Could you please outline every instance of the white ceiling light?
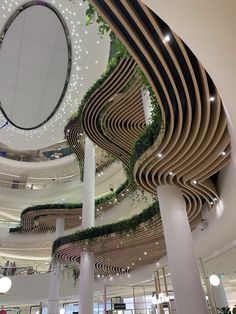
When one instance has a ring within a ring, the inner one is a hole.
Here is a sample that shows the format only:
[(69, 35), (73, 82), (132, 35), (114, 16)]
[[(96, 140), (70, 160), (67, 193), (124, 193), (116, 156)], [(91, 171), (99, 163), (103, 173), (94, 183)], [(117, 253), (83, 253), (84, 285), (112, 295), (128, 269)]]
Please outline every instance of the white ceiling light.
[(60, 309), (60, 314), (65, 314), (65, 309), (63, 308)]
[(169, 42), (171, 38), (170, 34), (167, 34), (164, 38), (163, 42), (164, 41), (165, 42)]
[(220, 278), (216, 275), (214, 274), (210, 276), (209, 279), (211, 285), (216, 287), (217, 286), (221, 285), (220, 284)]
[(1, 278), (0, 279), (0, 293), (7, 293), (10, 289), (12, 285), (12, 282), (10, 278), (8, 277), (3, 277)]
[(212, 97), (211, 95), (210, 100), (212, 103), (215, 99), (215, 97), (213, 96)]

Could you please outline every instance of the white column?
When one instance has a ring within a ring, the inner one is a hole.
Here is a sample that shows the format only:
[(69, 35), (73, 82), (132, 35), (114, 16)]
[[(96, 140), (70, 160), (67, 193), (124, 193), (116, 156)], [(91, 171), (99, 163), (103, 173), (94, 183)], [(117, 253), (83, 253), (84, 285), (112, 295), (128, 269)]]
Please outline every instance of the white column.
[(211, 286), (212, 292), (213, 294), (216, 307), (217, 308), (226, 307), (228, 306), (228, 302), (226, 296), (223, 284), (221, 280), (220, 279), (220, 284), (217, 286)]
[(158, 196), (166, 246), (167, 252), (168, 262), (171, 269), (171, 274), (176, 303), (177, 313), (180, 314), (208, 314), (206, 299), (202, 286), (193, 244), (192, 236), (186, 210), (186, 204), (179, 188), (166, 185), (158, 187)]
[(80, 262), (80, 270), (79, 291), (79, 313), (82, 314), (93, 314), (93, 304), (94, 300), (93, 296), (94, 288), (94, 256), (93, 252), (85, 251), (81, 253)]
[[(95, 148), (93, 144), (90, 139), (86, 137), (85, 142), (85, 151), (84, 174), (84, 183), (82, 217), (82, 229), (94, 227), (95, 223), (94, 203), (95, 197)], [(93, 253), (88, 251), (81, 252), (80, 261), (80, 269), (79, 292), (79, 314), (93, 314), (93, 310), (94, 272), (93, 263), (94, 265), (94, 257)]]
[(144, 111), (145, 121), (147, 125), (150, 124), (151, 120), (151, 108), (152, 110), (150, 96), (149, 91), (145, 89), (146, 90), (142, 90), (142, 97), (143, 107)]
[[(48, 309), (48, 314), (58, 314), (58, 304), (60, 289), (60, 272), (59, 263), (54, 262), (51, 268), (49, 287)], [(56, 222), (56, 226), (55, 239), (56, 239), (64, 234), (64, 218), (57, 218)]]

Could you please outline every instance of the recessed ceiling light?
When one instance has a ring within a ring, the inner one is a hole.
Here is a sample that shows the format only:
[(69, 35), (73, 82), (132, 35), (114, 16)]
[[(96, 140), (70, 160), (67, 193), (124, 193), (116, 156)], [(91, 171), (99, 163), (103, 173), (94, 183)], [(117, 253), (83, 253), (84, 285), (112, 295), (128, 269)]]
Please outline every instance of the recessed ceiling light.
[(213, 96), (212, 97), (211, 95), (210, 100), (212, 103), (215, 99), (215, 97)]
[(197, 184), (197, 181), (195, 180), (192, 181), (193, 184)]
[(163, 41), (165, 42), (169, 42), (171, 38), (170, 34), (169, 34), (165, 36)]
[(224, 152), (223, 150), (221, 153), (222, 156), (225, 156), (226, 154), (225, 150)]

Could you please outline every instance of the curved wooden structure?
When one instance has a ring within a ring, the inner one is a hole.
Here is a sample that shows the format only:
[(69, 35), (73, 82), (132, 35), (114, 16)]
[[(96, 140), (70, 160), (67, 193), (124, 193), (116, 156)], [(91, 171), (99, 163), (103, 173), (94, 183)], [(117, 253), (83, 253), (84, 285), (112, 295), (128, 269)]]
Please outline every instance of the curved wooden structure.
[[(71, 120), (70, 120), (65, 129), (65, 138), (66, 138), (69, 145), (72, 150), (76, 155), (77, 156), (80, 168), (81, 180), (83, 180), (84, 157), (85, 149), (85, 135), (82, 127), (77, 117)], [(97, 147), (96, 152), (96, 173), (100, 173), (107, 167), (111, 165), (114, 160), (114, 159), (108, 152), (103, 149), (99, 147)]]
[(55, 232), (56, 226), (56, 218), (65, 218), (65, 229), (71, 229), (76, 227), (81, 224), (81, 219), (82, 207), (77, 208), (57, 208), (39, 209), (35, 210), (32, 207), (31, 211), (23, 212), (21, 219), (21, 230), (18, 230), (22, 233), (40, 233)]
[(62, 245), (56, 250), (55, 257), (60, 263), (67, 264), (72, 264), (78, 267), (80, 260), (80, 255), (82, 251), (87, 250), (94, 252), (95, 256), (94, 268), (95, 274), (107, 276), (109, 275), (124, 274), (133, 269), (134, 267), (155, 262), (165, 254), (165, 247), (162, 234), (162, 230), (160, 216), (156, 215), (153, 219), (146, 223), (142, 223), (137, 230), (122, 234), (117, 234), (113, 233), (104, 237), (99, 237), (91, 241), (84, 241)]
[[(205, 201), (211, 207), (219, 198), (215, 182), (219, 171), (230, 161), (230, 140), (225, 115), (219, 94), (210, 77), (197, 59), (190, 50), (174, 32), (157, 16), (146, 7), (141, 1), (111, 0), (102, 1), (90, 0), (91, 4), (95, 5), (98, 11), (125, 45), (134, 59), (123, 60), (108, 82), (103, 85), (92, 97), (83, 112), (83, 127), (87, 135), (96, 143), (105, 149), (111, 152), (127, 165), (132, 145), (140, 134), (138, 129), (142, 124), (141, 119), (142, 103), (135, 91), (135, 85), (126, 96), (122, 94), (127, 76), (133, 78), (135, 74), (135, 62), (139, 65), (151, 85), (159, 104), (165, 129), (158, 136), (153, 146), (148, 149), (137, 161), (134, 168), (134, 175), (136, 183), (142, 188), (149, 192), (156, 194), (158, 186), (165, 184), (180, 186), (186, 201), (188, 215), (192, 228), (201, 216), (202, 205)], [(78, 263), (80, 252), (85, 249), (94, 251), (96, 260), (102, 265), (108, 265), (117, 266), (123, 269), (137, 265), (132, 259), (146, 264), (152, 262), (164, 254), (164, 241), (160, 217), (154, 222), (150, 223), (145, 229), (141, 227), (134, 236), (124, 240), (116, 235), (111, 235), (108, 241), (99, 237), (96, 244), (73, 243), (60, 246), (56, 252), (56, 258), (62, 262)], [(161, 246), (159, 251), (154, 249), (157, 239)], [(116, 101), (114, 95), (119, 98), (119, 103), (124, 104), (120, 106), (114, 105)], [(127, 123), (127, 117), (133, 119), (134, 123)], [(102, 269), (95, 266), (96, 271), (102, 273)], [(142, 253), (151, 259), (142, 258)], [(135, 106), (127, 106), (128, 101)], [(136, 102), (130, 101), (137, 96)], [(139, 85), (137, 77), (135, 84)]]
[[(133, 144), (136, 138), (143, 132), (145, 124), (144, 111), (143, 112), (142, 102), (141, 85), (140, 78), (135, 78), (137, 69), (136, 64), (132, 58), (121, 60), (121, 61), (109, 78), (104, 83), (92, 96), (86, 105), (82, 113), (82, 118), (83, 128), (85, 132), (92, 140), (95, 143), (121, 160), (124, 164), (128, 165)], [(126, 92), (127, 85), (132, 79), (133, 81)]]
[(156, 193), (157, 185), (170, 184), (180, 186), (186, 201), (190, 221), (194, 220), (199, 216), (203, 202), (207, 202), (210, 207), (219, 199), (214, 177), (230, 160), (230, 139), (227, 127), (226, 119), (220, 96), (210, 77), (197, 59), (190, 50), (181, 40), (161, 19), (152, 12), (140, 1), (102, 1), (91, 0), (98, 10), (124, 44), (139, 65), (149, 81), (158, 100), (161, 110), (163, 121), (166, 127), (164, 133), (159, 136), (155, 143), (136, 163), (134, 176), (138, 185), (152, 193)]

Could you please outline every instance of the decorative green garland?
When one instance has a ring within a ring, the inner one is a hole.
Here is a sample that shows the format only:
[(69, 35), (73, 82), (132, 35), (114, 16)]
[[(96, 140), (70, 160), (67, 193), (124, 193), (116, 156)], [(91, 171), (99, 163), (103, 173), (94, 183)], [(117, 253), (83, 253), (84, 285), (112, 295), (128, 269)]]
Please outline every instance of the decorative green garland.
[(159, 204), (160, 203), (156, 202), (139, 214), (135, 215), (129, 219), (123, 220), (119, 222), (109, 224), (91, 228), (76, 232), (76, 233), (72, 234), (56, 239), (53, 244), (52, 251), (53, 256), (57, 249), (61, 246), (65, 244), (78, 242), (83, 241), (92, 241), (99, 237), (106, 237), (112, 233), (121, 234), (137, 230), (141, 223), (146, 223), (152, 219), (159, 213)]
[[(21, 220), (23, 216), (29, 212), (40, 210), (55, 209), (69, 209), (82, 208), (82, 202), (78, 203), (64, 203), (50, 204), (46, 204), (31, 206), (25, 209), (21, 212)], [(127, 180), (121, 184), (115, 191), (110, 193), (105, 196), (100, 197), (96, 199), (95, 200), (95, 207), (103, 204), (109, 202), (115, 202), (115, 201), (119, 196), (119, 195), (127, 189), (129, 185), (128, 181)], [(22, 231), (22, 226), (18, 226), (14, 228), (10, 228), (9, 231), (10, 233)]]
[(135, 180), (134, 179), (133, 174), (134, 166), (136, 162), (155, 142), (159, 134), (161, 129), (165, 127), (164, 126), (162, 122), (161, 112), (155, 95), (153, 91), (151, 86), (144, 75), (141, 71), (142, 70), (138, 69), (139, 74), (142, 76), (142, 81), (144, 85), (149, 93), (151, 105), (152, 106), (151, 117), (151, 123), (147, 125), (146, 126), (144, 131), (136, 141), (134, 144), (130, 158), (129, 163), (129, 169), (128, 174), (131, 181)]
[[(144, 74), (138, 66), (137, 71), (135, 76), (128, 82), (126, 87), (129, 88), (130, 84), (132, 83), (136, 76), (141, 76), (142, 82), (143, 87), (149, 92), (152, 109), (151, 118), (151, 123), (145, 127), (144, 131), (136, 141), (131, 154), (129, 163), (129, 167), (125, 167), (125, 171), (127, 179), (130, 183), (134, 183), (133, 171), (135, 163), (144, 152), (153, 145), (158, 136), (160, 131), (162, 127), (162, 121), (160, 109), (156, 97), (150, 84)], [(126, 58), (130, 56), (127, 50), (121, 42), (115, 35), (113, 32), (110, 32), (110, 36), (112, 40), (111, 45), (110, 58), (108, 64), (107, 69), (95, 83), (87, 92), (84, 97), (79, 107), (77, 118), (82, 122), (83, 110), (86, 104), (94, 93), (96, 92), (112, 73), (115, 69), (121, 60)], [(89, 25), (95, 22), (98, 24), (100, 34), (104, 35), (104, 33), (110, 31), (109, 27), (104, 21), (93, 6), (89, 4), (89, 8), (86, 12), (86, 25)], [(73, 116), (73, 121), (77, 117)], [(68, 124), (65, 128), (68, 129)]]

